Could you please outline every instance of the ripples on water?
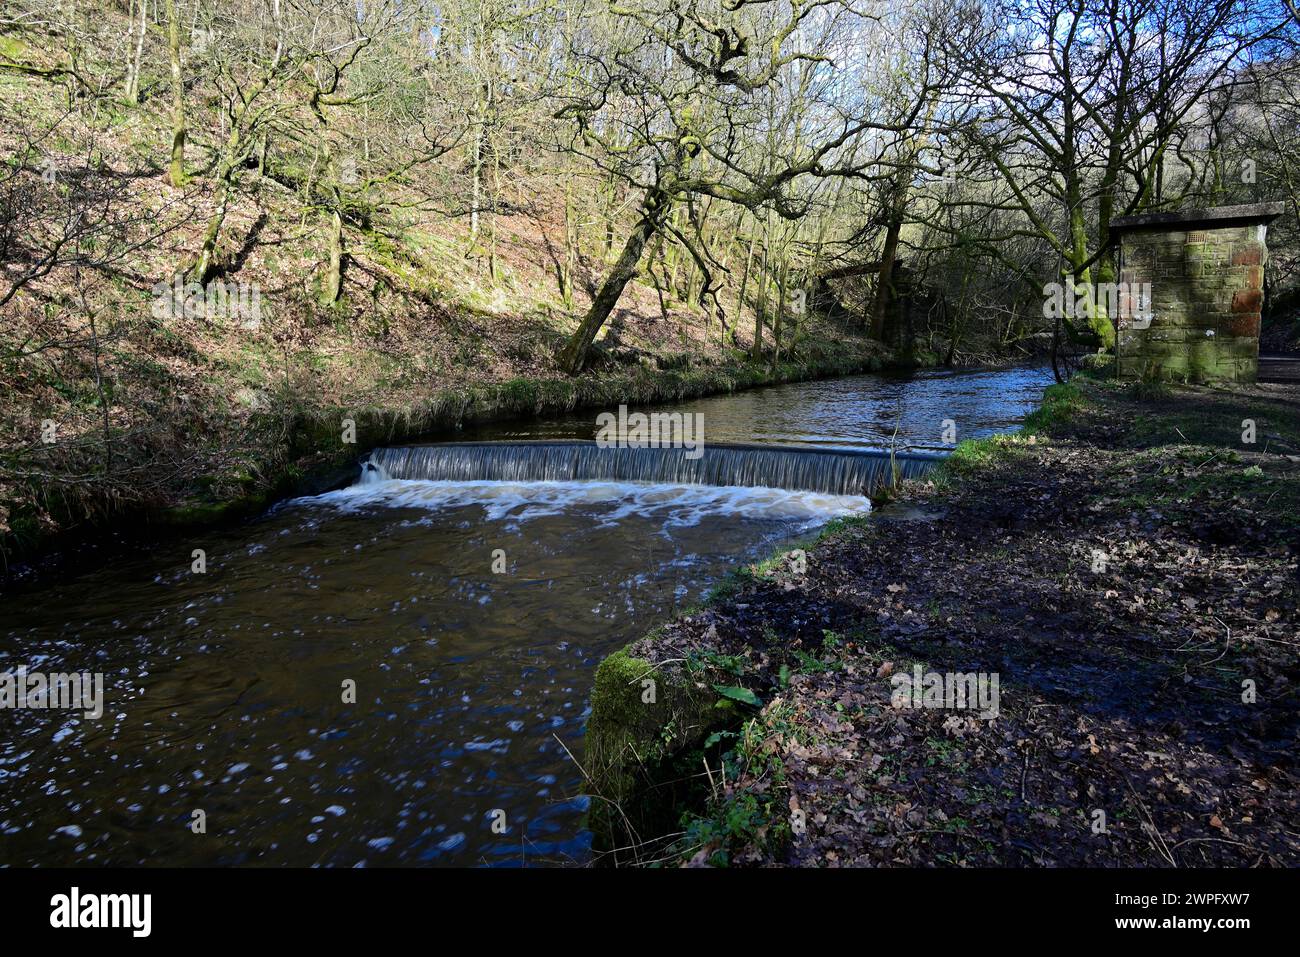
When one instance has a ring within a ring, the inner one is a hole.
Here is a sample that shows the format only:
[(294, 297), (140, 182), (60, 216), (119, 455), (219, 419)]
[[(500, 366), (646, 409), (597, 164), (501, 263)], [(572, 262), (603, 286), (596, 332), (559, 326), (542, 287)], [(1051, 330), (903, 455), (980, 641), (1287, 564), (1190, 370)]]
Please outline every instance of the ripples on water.
[[(601, 658), (699, 597), (708, 584), (739, 561), (759, 557), (831, 517), (867, 508), (865, 499), (757, 488), (714, 488), (613, 483), (376, 482), (282, 505), (254, 523), (174, 543), (43, 591), (0, 598), (0, 670), (103, 671), (107, 705), (98, 722), (64, 711), (0, 711), (0, 864), (577, 864), (588, 858), (581, 776), (565, 749), (580, 758), (593, 668)], [(790, 439), (807, 441), (849, 393), (841, 380), (695, 403), (717, 440)], [(1018, 370), (976, 387), (936, 377), (904, 416), (919, 431), (945, 404), (934, 392), (963, 396), (970, 433), (1009, 426), (1039, 394)], [(883, 419), (840, 415), (828, 441), (866, 440)], [(784, 410), (802, 388), (814, 390), (803, 403), (810, 427), (795, 430)], [(190, 573), (192, 548), (207, 550), (207, 575)], [(207, 835), (189, 831), (195, 809), (207, 813)], [(888, 392), (906, 385), (859, 381), (855, 403), (869, 386)], [(508, 833), (491, 832), (492, 812), (505, 810)], [(981, 420), (971, 389), (986, 396), (991, 412)], [(341, 701), (346, 680), (357, 683), (357, 704)], [(504, 550), (505, 574), (491, 573), (495, 549)], [(751, 434), (733, 433), (750, 414)], [(888, 393), (865, 405), (890, 406)], [(784, 403), (760, 397), (785, 390)]]
[[(24, 597), (23, 628), (8, 632), (0, 667), (105, 671), (107, 710), (99, 722), (60, 712), (4, 712), (12, 731), (0, 745), (0, 817), (5, 863), (351, 864), (575, 862), (586, 858), (580, 774), (563, 748), (579, 756), (592, 670), (602, 657), (689, 601), (739, 556), (756, 556), (807, 526), (865, 506), (865, 500), (771, 490), (591, 484), (382, 482), (290, 502), (249, 528), (105, 571), (44, 594)], [(208, 574), (190, 574), (190, 547), (208, 549)], [(195, 808), (207, 812), (206, 836), (188, 830)], [(493, 835), (490, 814), (504, 809), (509, 833)], [(344, 680), (356, 681), (357, 704), (342, 704)], [(504, 550), (505, 574), (491, 573), (494, 548)]]
[[(705, 442), (763, 442), (874, 449), (890, 448), (943, 449), (943, 420), (951, 419), (956, 424), (958, 441), (1016, 428), (1027, 411), (1039, 403), (1044, 388), (1054, 380), (1050, 368), (1035, 366), (961, 372), (923, 371), (911, 376), (864, 375), (785, 385), (654, 408), (703, 414)], [(528, 424), (525, 430), (517, 424), (492, 424), (465, 430), (460, 437), (468, 439), (569, 438), (595, 438), (594, 414), (574, 414)]]

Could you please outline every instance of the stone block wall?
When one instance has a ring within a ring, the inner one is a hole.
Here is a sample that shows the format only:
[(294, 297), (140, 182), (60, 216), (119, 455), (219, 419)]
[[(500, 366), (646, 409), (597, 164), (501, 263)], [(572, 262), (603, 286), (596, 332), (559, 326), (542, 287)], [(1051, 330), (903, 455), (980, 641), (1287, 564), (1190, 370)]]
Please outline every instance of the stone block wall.
[[(1148, 377), (1181, 382), (1252, 382), (1256, 379), (1263, 290), (1263, 268), (1266, 258), (1264, 223), (1194, 221), (1134, 227), (1123, 233), (1121, 241), (1121, 307), (1117, 325), (1117, 372), (1123, 379)], [(1150, 283), (1149, 324), (1126, 305), (1132, 302), (1126, 291)]]

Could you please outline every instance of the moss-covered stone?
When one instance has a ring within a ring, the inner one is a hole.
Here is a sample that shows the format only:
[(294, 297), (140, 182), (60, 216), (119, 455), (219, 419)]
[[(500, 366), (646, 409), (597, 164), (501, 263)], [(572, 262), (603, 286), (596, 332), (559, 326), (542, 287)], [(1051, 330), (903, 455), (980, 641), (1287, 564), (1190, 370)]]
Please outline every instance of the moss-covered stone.
[(589, 823), (599, 849), (623, 847), (671, 829), (675, 793), (685, 789), (683, 776), (675, 769), (715, 730), (735, 724), (739, 718), (735, 705), (684, 669), (664, 669), (623, 649), (603, 660), (596, 673), (586, 734), (583, 767), (591, 794)]

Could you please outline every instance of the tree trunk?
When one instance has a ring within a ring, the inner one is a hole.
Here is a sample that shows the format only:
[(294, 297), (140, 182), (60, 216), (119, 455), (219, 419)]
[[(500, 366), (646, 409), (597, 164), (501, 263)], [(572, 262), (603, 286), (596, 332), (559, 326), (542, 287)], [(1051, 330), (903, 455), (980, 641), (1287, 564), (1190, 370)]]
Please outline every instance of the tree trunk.
[(562, 303), (567, 310), (573, 310), (573, 276), (576, 254), (576, 236), (574, 203), (572, 193), (572, 177), (566, 176), (564, 180), (564, 238), (563, 259), (558, 268), (558, 284)]
[(175, 0), (165, 0), (165, 8), (168, 21), (168, 37), (173, 106), (171, 159), (169, 169), (169, 179), (173, 187), (181, 187), (185, 184), (184, 161), (184, 148), (187, 134), (183, 95), (183, 83), (181, 69), (179, 23)]
[(1074, 285), (1087, 294), (1084, 298), (1087, 327), (1097, 334), (1103, 347), (1109, 349), (1114, 346), (1115, 335), (1110, 318), (1103, 309), (1097, 308), (1097, 297), (1092, 287), (1093, 275), (1091, 267), (1085, 266), (1089, 258), (1086, 225), (1083, 212), (1077, 202), (1070, 211), (1071, 237), (1071, 275)]
[(245, 104), (233, 119), (231, 129), (225, 144), (218, 169), (217, 198), (217, 207), (208, 222), (200, 252), (191, 274), (195, 282), (206, 283), (213, 270), (215, 250), (229, 205), (232, 181), (236, 173), (236, 165), (243, 145), (242, 126)]
[(198, 258), (192, 272), (193, 281), (203, 284), (207, 282), (213, 270), (216, 247), (229, 202), (230, 184), (226, 174), (219, 179), (217, 208), (208, 223)]
[(895, 208), (891, 213), (885, 240), (872, 309), (870, 333), (871, 338), (883, 341), (886, 318), (892, 295), (892, 281), (903, 215), (901, 209)]
[(127, 74), (125, 82), (124, 98), (128, 103), (135, 104), (139, 102), (140, 76), (142, 55), (148, 12), (147, 0), (139, 0), (140, 6), (140, 15), (138, 29), (136, 33), (134, 50), (128, 61)]
[[(738, 289), (736, 307), (736, 325), (738, 329), (743, 316), (743, 311), (745, 304), (745, 296), (748, 284), (757, 236), (756, 230), (750, 237), (740, 283)], [(737, 234), (739, 235), (741, 222), (737, 222)], [(743, 221), (743, 211), (740, 217)]]
[(773, 338), (774, 350), (771, 367), (774, 371), (780, 360), (787, 294), (788, 262), (783, 262), (777, 273), (777, 309), (775, 322), (773, 328)]
[(646, 199), (644, 213), (631, 232), (618, 259), (605, 279), (593, 300), (589, 311), (562, 351), (559, 361), (561, 368), (570, 375), (578, 375), (585, 367), (590, 347), (615, 306), (628, 282), (635, 276), (638, 264), (647, 243), (658, 231), (668, 210), (667, 197), (653, 194)]
[(769, 270), (771, 214), (769, 209), (764, 227), (763, 246), (760, 266), (758, 271), (759, 297), (755, 310), (754, 338), (751, 347), (751, 356), (754, 361), (762, 360), (762, 343), (770, 281)]
[(479, 231), (479, 211), (481, 200), (481, 163), (482, 131), (476, 131), (472, 153), (472, 202), (470, 236), (470, 254), (473, 254)]
[(497, 213), (500, 203), (500, 151), (494, 147), (492, 151), (492, 194), (490, 216), (490, 230), (488, 254), (488, 272), (490, 279), (495, 283), (498, 279), (497, 242)]
[(331, 211), (327, 273), (322, 291), (322, 301), (326, 306), (337, 302), (341, 294), (343, 249), (342, 244), (342, 217), (338, 207), (339, 197), (335, 196), (336, 207)]
[(603, 256), (607, 262), (614, 246), (614, 225), (617, 214), (617, 206), (618, 200), (617, 185), (612, 172), (608, 184), (608, 199), (606, 209)]

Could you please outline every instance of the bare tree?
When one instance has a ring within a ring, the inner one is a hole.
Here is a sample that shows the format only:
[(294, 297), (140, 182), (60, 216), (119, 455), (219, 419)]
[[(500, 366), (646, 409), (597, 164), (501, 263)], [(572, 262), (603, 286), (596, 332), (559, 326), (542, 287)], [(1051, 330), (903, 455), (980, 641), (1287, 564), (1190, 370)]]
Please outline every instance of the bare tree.
[[(1005, 187), (1004, 202), (1016, 206), (1062, 259), (1062, 274), (1078, 286), (1115, 281), (1110, 232), (1111, 219), (1152, 205), (1164, 162), (1186, 118), (1241, 62), (1247, 50), (1283, 29), (1277, 21), (1261, 26), (1245, 5), (1227, 0), (973, 0), (960, 6), (943, 48), (961, 79), (966, 110), (958, 126), (962, 142), (997, 172)], [(1110, 317), (1095, 303), (1087, 318), (1096, 341), (1108, 345), (1115, 335)], [(1165, 194), (1161, 202), (1175, 203), (1178, 196)]]
[[(708, 197), (754, 210), (766, 206), (783, 219), (799, 220), (811, 205), (798, 188), (805, 179), (879, 178), (896, 164), (888, 157), (893, 140), (910, 132), (932, 85), (928, 76), (915, 81), (912, 109), (895, 121), (878, 121), (865, 100), (851, 95), (816, 103), (816, 121), (779, 151), (738, 148), (755, 126), (754, 102), (799, 71), (840, 69), (831, 51), (842, 30), (848, 34), (864, 18), (840, 0), (795, 3), (698, 3), (687, 5), (615, 7), (602, 47), (612, 51), (609, 55), (581, 54), (583, 90), (568, 94), (557, 115), (575, 122), (570, 148), (628, 184), (642, 196), (636, 220), (590, 308), (560, 356), (561, 366), (572, 375), (583, 369), (592, 343), (634, 274), (649, 240), (664, 230), (685, 247), (706, 276), (700, 294), (717, 300), (709, 258), (696, 239), (670, 222), (671, 211), (690, 197)], [(872, 149), (849, 149), (867, 138), (874, 140)]]

